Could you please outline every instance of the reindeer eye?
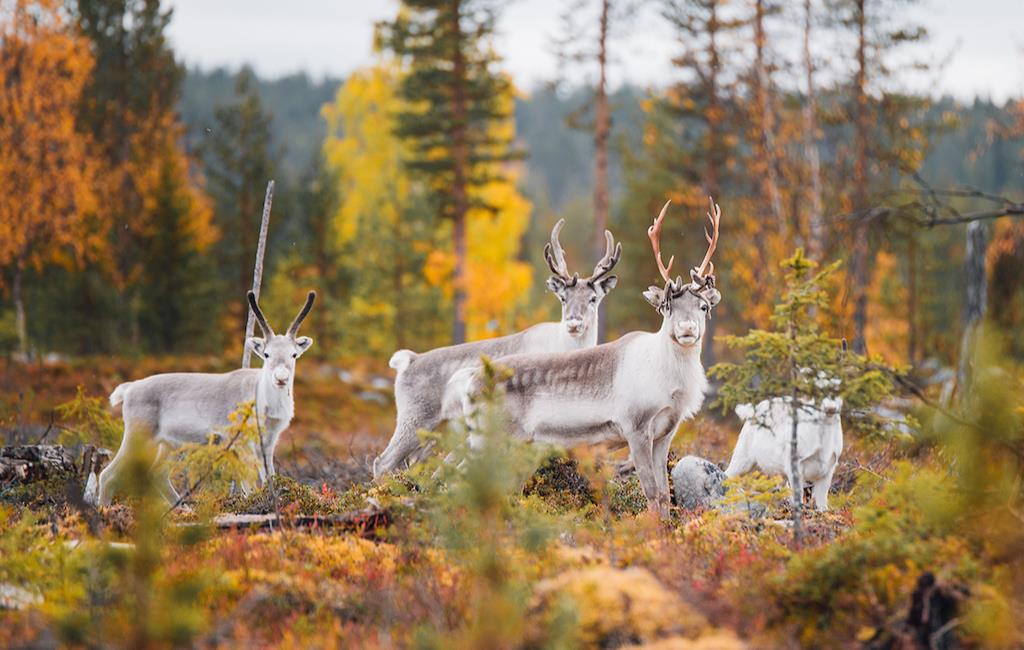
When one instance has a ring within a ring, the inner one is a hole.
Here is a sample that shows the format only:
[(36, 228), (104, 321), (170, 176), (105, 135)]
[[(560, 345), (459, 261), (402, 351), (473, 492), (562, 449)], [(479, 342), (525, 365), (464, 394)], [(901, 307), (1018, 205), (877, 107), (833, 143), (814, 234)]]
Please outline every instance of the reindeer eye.
[(596, 296), (594, 296), (589, 299), (589, 301), (592, 305), (593, 304), (597, 302), (597, 300)]
[(701, 310), (705, 312), (708, 312), (709, 310), (709, 306), (706, 304), (701, 304)]
[(265, 359), (269, 359), (269, 353), (264, 353), (263, 356)]
[(293, 353), (292, 356), (293, 359), (296, 359), (298, 355), (296, 354), (298, 353)]

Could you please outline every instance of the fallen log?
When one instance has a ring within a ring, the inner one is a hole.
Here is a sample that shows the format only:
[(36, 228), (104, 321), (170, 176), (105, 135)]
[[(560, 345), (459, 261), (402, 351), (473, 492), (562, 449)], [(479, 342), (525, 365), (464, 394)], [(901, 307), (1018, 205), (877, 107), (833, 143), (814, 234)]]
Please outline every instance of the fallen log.
[[(379, 508), (371, 507), (363, 510), (334, 515), (288, 515), (266, 514), (221, 514), (213, 519), (212, 525), (219, 530), (264, 530), (278, 528), (303, 529), (328, 529), (336, 531), (353, 533), (366, 537), (373, 537), (376, 530), (389, 527), (393, 521), (389, 511)], [(200, 525), (195, 523), (179, 524), (186, 526)]]
[(0, 486), (30, 483), (47, 480), (57, 477), (77, 476), (77, 468), (71, 453), (61, 445), (22, 445), (0, 448)]

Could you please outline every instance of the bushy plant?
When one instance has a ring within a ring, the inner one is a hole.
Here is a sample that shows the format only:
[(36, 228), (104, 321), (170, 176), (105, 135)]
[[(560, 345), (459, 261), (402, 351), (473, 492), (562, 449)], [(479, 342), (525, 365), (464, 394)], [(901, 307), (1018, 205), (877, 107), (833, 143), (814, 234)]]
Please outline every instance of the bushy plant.
[(200, 486), (211, 494), (226, 495), (232, 483), (248, 485), (254, 485), (259, 476), (259, 459), (252, 451), (260, 449), (260, 429), (256, 419), (254, 401), (240, 403), (228, 417), (230, 423), (223, 430), (210, 432), (204, 443), (186, 443), (179, 446), (172, 452), (168, 461), (171, 475), (180, 478), (189, 488)]
[(58, 442), (65, 445), (88, 444), (109, 449), (116, 449), (122, 437), (123, 429), (121, 420), (113, 415), (105, 398), (87, 396), (83, 387), (79, 385), (74, 399), (58, 405), (55, 409), (56, 414), (60, 417), (62, 425), (58, 437)]
[(332, 513), (336, 507), (334, 501), (325, 497), (312, 488), (288, 477), (278, 474), (258, 489), (247, 495), (233, 495), (222, 501), (222, 508), (229, 512), (249, 514), (269, 514), (277, 512), (292, 512), (303, 515), (324, 515)]

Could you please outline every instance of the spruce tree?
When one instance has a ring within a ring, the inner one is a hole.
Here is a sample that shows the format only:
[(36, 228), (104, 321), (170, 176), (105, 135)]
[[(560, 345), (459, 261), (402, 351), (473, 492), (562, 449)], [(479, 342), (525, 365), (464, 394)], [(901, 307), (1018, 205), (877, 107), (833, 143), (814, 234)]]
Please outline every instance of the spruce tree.
[(398, 114), (396, 134), (408, 143), (413, 153), (408, 165), (426, 179), (435, 208), (440, 216), (451, 221), (455, 257), (453, 339), (455, 343), (464, 342), (466, 333), (465, 305), (467, 212), (480, 200), (473, 193), (492, 178), (492, 163), (507, 160), (515, 156), (507, 141), (491, 126), (509, 117), (511, 106), (503, 106), (499, 99), (508, 92), (509, 81), (495, 69), (499, 60), (490, 43), (499, 2), (484, 0), (404, 0), (395, 21), (378, 24), (377, 38), (380, 45), (407, 61), (409, 70), (402, 82), (401, 94), (408, 106)]
[[(207, 180), (207, 189), (214, 201), (215, 222), (223, 233), (215, 250), (219, 268), (219, 275), (230, 310), (231, 321), (240, 323), (239, 331), (243, 331), (247, 312), (242, 298), (252, 285), (253, 263), (267, 182), (274, 177), (271, 129), (272, 115), (264, 107), (257, 91), (254, 74), (246, 67), (238, 73), (235, 85), (235, 98), (232, 103), (218, 107), (215, 112), (213, 125), (199, 149)], [(274, 214), (280, 216), (280, 208)]]
[[(166, 268), (187, 268), (191, 257), (203, 253), (216, 236), (204, 198), (190, 177), (189, 161), (181, 145), (182, 127), (176, 110), (184, 75), (165, 36), (172, 14), (157, 0), (77, 0), (68, 4), (82, 34), (89, 39), (96, 65), (85, 92), (79, 116), (82, 128), (92, 133), (97, 141), (102, 180), (98, 188), (101, 215), (112, 224), (111, 244), (115, 254), (101, 264), (89, 268), (78, 280), (84, 286), (100, 286), (117, 295), (120, 336), (116, 337), (122, 344), (126, 339), (137, 345), (156, 343), (143, 334), (143, 322), (152, 323), (160, 315), (141, 311), (156, 306), (145, 297), (152, 274), (147, 267), (155, 257), (161, 257)], [(187, 292), (206, 279), (199, 273), (181, 277), (173, 292)], [(161, 240), (162, 233), (179, 232), (182, 237), (174, 258), (165, 257), (171, 252)], [(186, 212), (166, 210), (168, 196), (174, 196)], [(100, 275), (104, 281), (99, 283), (86, 275)]]

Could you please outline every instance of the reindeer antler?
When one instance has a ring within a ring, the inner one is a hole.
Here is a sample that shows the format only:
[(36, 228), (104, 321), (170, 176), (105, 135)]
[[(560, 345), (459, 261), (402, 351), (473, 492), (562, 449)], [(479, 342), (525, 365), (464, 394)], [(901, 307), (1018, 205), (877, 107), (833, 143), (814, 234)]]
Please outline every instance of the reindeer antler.
[(613, 269), (620, 259), (622, 250), (621, 243), (616, 244), (613, 236), (610, 231), (605, 230), (606, 246), (606, 250), (602, 259), (597, 263), (591, 276), (585, 281), (591, 285), (607, 274)]
[(659, 215), (648, 229), (647, 233), (650, 240), (659, 270), (660, 274), (667, 284), (671, 281), (670, 273), (674, 260), (674, 256), (671, 257), (667, 266), (663, 264), (661, 256), (660, 244), (661, 228), (669, 206), (672, 202), (669, 200), (664, 205)]
[(713, 198), (709, 196), (710, 210), (707, 215), (712, 227), (712, 233), (708, 232), (707, 227), (705, 227), (705, 237), (708, 244), (708, 249), (701, 264), (697, 269), (697, 273), (703, 280), (708, 277), (714, 275), (714, 265), (711, 259), (716, 249), (719, 235), (719, 226), (721, 215), (721, 210), (719, 205), (714, 202)]
[(288, 336), (295, 338), (296, 335), (301, 324), (308, 314), (312, 307), (316, 297), (316, 291), (309, 291), (306, 302), (305, 304), (288, 329)]
[(248, 302), (265, 337), (268, 338), (274, 336), (274, 332), (267, 321), (259, 306), (254, 292), (250, 290), (247, 294)]
[(563, 249), (559, 241), (559, 234), (565, 223), (565, 219), (560, 219), (552, 229), (550, 243), (546, 244), (544, 250), (545, 258), (553, 274), (567, 282), (575, 283), (578, 279), (578, 276), (574, 276), (569, 273), (566, 263)]

